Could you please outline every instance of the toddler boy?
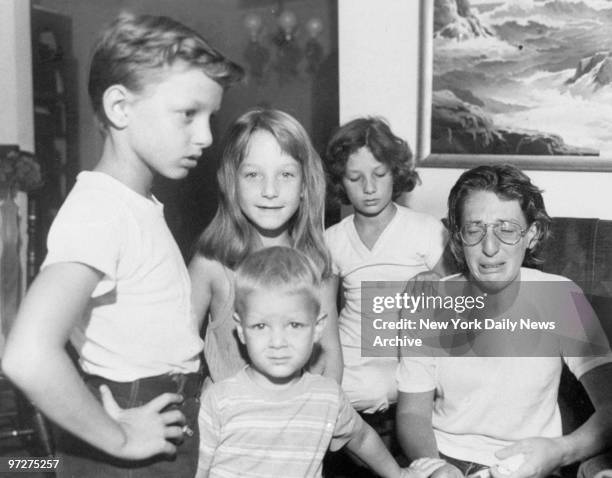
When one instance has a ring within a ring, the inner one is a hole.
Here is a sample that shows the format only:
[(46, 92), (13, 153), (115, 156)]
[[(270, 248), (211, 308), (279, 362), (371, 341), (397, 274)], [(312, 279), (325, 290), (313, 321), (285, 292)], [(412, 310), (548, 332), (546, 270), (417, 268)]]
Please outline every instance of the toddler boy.
[(314, 343), (319, 339), (325, 325), (325, 318), (320, 312), (319, 276), (310, 260), (302, 252), (286, 247), (270, 247), (256, 252), (246, 258), (236, 271), (235, 319), (239, 338), (246, 347), (250, 364), (233, 377), (211, 385), (204, 393), (199, 418), (201, 437), (197, 478), (224, 476), (283, 477), (322, 477), (322, 460), (328, 448), (335, 450), (345, 446), (382, 477), (426, 478), (444, 462), (437, 459), (422, 459), (412, 464), (410, 468), (401, 470), (374, 430), (356, 413), (336, 382), (331, 379), (303, 371), (312, 353)]

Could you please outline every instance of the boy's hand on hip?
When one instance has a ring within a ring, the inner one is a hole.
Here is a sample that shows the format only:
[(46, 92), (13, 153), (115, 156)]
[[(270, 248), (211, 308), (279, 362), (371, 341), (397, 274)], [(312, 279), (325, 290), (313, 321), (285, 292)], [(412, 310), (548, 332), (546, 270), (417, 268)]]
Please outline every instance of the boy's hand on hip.
[(173, 442), (179, 441), (183, 438), (185, 418), (182, 412), (176, 409), (164, 411), (169, 405), (181, 403), (183, 398), (180, 394), (164, 393), (142, 406), (133, 408), (123, 409), (116, 402), (110, 390), (106, 385), (102, 385), (100, 389), (103, 408), (120, 426), (124, 435), (124, 442), (114, 453), (117, 457), (134, 460), (148, 458), (160, 454), (176, 454), (176, 446)]

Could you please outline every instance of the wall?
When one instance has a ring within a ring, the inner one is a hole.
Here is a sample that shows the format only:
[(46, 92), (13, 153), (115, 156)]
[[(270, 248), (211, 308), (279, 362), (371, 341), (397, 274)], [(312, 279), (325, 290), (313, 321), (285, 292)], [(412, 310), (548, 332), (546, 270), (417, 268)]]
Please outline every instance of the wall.
[[(339, 0), (339, 21), (340, 117), (343, 122), (360, 115), (373, 114), (385, 116), (390, 122), (393, 129), (414, 147), (417, 133), (418, 68), (419, 54), (419, 0)], [(612, 220), (612, 173), (544, 171), (527, 171), (535, 184), (545, 190), (545, 200), (549, 213), (554, 216), (599, 217)], [(416, 209), (426, 211), (440, 217), (445, 214), (447, 194), (461, 172), (457, 169), (435, 168), (419, 168), (423, 183), (408, 196), (407, 203)]]
[(22, 46), (30, 44), (29, 11), (29, 2), (14, 0), (1, 0), (0, 5), (0, 59), (0, 103), (2, 107), (0, 111), (0, 144), (18, 144), (22, 150), (33, 151), (34, 136), (33, 131), (31, 56), (29, 49)]
[[(23, 150), (32, 152), (34, 147), (31, 63), (30, 49), (21, 47), (30, 44), (30, 15), (29, 2), (21, 0), (1, 0), (0, 5), (0, 70), (0, 116), (0, 144), (18, 145)], [(26, 222), (27, 212), (27, 196), (23, 193), (18, 193), (16, 199), (19, 208), (20, 244), (20, 256), (19, 265), (14, 265), (13, 271), (17, 270), (17, 273), (10, 276), (21, 275), (21, 284), (15, 287), (2, 286), (2, 294), (8, 297), (0, 296), (1, 309), (9, 316), (0, 317), (0, 323), (8, 323), (13, 320), (21, 293), (25, 286), (25, 271), (27, 244)], [(5, 331), (0, 327), (0, 356), (2, 351)], [(10, 263), (12, 258), (8, 257)]]

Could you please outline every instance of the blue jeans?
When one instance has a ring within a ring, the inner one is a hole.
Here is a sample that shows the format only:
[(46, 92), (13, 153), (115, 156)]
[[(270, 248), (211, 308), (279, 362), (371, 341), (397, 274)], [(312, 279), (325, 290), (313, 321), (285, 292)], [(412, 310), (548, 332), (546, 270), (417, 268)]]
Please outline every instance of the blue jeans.
[(484, 469), (487, 469), (488, 467), (482, 464), (474, 462), (459, 459), (455, 458), (439, 453), (440, 457), (450, 464), (456, 467), (460, 470), (463, 475), (467, 477), (469, 475)]
[[(489, 467), (480, 463), (472, 462), (451, 457), (445, 455), (440, 452), (440, 458), (444, 459), (448, 463), (458, 468), (462, 473), (466, 477), (479, 471), (488, 469)], [(548, 478), (559, 478), (560, 475), (554, 473)]]
[(84, 380), (91, 392), (100, 400), (99, 386), (106, 383), (121, 408), (131, 408), (141, 406), (164, 392), (181, 393), (185, 400), (180, 404), (171, 406), (177, 408), (186, 416), (186, 423), (194, 432), (192, 436), (184, 435), (184, 439), (177, 446), (177, 452), (175, 456), (160, 455), (144, 460), (134, 461), (119, 459), (91, 446), (57, 426), (55, 430), (56, 455), (62, 461), (57, 474), (57, 478), (147, 478), (151, 477), (168, 478), (194, 478), (197, 469), (199, 438), (198, 422), (199, 400), (202, 382), (202, 373), (165, 375), (146, 378), (126, 383), (114, 382), (101, 377), (85, 375)]

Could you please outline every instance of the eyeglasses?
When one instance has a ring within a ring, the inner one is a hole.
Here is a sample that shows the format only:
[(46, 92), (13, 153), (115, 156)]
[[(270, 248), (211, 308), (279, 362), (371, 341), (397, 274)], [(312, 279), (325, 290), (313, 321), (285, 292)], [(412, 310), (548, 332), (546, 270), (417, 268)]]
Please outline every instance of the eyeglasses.
[(467, 246), (474, 246), (480, 243), (485, 238), (489, 226), (492, 227), (494, 235), (503, 243), (507, 245), (516, 245), (526, 233), (528, 229), (523, 229), (520, 224), (509, 221), (499, 221), (494, 223), (473, 222), (462, 226), (459, 231), (463, 244)]

